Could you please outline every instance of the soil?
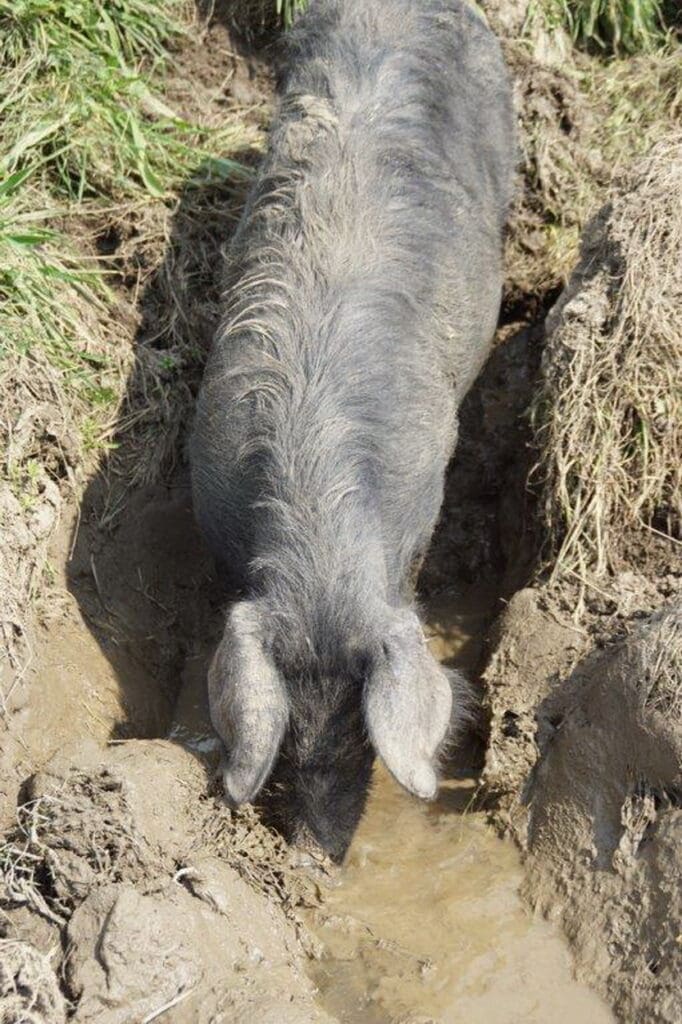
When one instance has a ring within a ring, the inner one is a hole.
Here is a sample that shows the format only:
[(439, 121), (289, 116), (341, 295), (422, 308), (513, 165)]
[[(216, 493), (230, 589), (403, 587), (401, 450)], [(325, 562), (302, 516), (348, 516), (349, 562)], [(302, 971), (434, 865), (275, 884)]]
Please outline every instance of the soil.
[[(220, 605), (189, 516), (186, 489), (178, 487), (140, 493), (135, 518), (123, 522), (95, 553), (96, 576), (83, 581), (80, 604), (70, 601), (42, 637), (33, 700), (20, 712), (23, 768), (17, 772), (19, 815), (7, 832), (4, 853), (13, 864), (1, 928), (41, 967), (40, 985), (64, 994), (71, 1019), (109, 1024), (162, 1018), (181, 1024), (192, 1021), (353, 1022), (506, 1022), (510, 999), (528, 1021), (588, 1019), (609, 1024), (612, 1016), (598, 998), (573, 980), (570, 957), (555, 928), (527, 916), (518, 893), (523, 873), (512, 844), (498, 840), (483, 811), (472, 811), (480, 747), (474, 735), (461, 752), (436, 805), (427, 809), (378, 774), (369, 810), (342, 873), (305, 874), (281, 841), (261, 825), (254, 811), (233, 814), (220, 799), (216, 775), (220, 748), (209, 727), (204, 670), (220, 619)], [(490, 591), (463, 588), (457, 593), (435, 586), (424, 595), (434, 652), (444, 661), (473, 669), (481, 657), (480, 637), (490, 614)], [(134, 579), (140, 572), (154, 598), (145, 610)], [(105, 653), (90, 635), (93, 628), (117, 641)], [(66, 1020), (61, 1002), (51, 1016), (37, 1017), (40, 1023)], [(81, 521), (75, 552), (88, 536)]]
[(646, 579), (627, 572), (613, 585), (610, 631), (597, 621), (578, 629), (564, 605), (546, 588), (524, 589), (513, 597), (496, 627), (494, 651), (484, 675), (492, 723), (483, 781), (495, 803), (494, 817), (503, 831), (512, 831), (524, 851), (526, 875), (523, 891), (530, 904), (552, 920), (560, 921), (575, 950), (578, 976), (602, 992), (622, 1021), (648, 1021), (672, 1024), (682, 1017), (680, 989), (682, 904), (680, 898), (682, 815), (682, 723), (678, 696), (682, 679), (682, 603), (677, 597), (663, 602)]
[[(296, 931), (293, 906), (299, 897), (296, 887), (286, 888), (289, 917), (283, 910), (286, 872), (268, 834), (255, 819), (236, 821), (227, 809), (208, 794), (207, 765), (175, 742), (131, 740), (107, 748), (86, 739), (57, 753), (29, 782), (22, 821), (36, 869), (48, 879), (24, 879), (24, 890), (31, 904), (31, 885), (41, 886), (45, 903), (41, 913), (62, 926), (64, 984), (78, 1021), (115, 1023), (153, 1019), (163, 1011), (175, 1022), (264, 1020), (297, 1023), (329, 1020), (313, 1003), (313, 987), (304, 970), (304, 948)], [(22, 917), (19, 928), (30, 934), (29, 923)], [(249, 849), (249, 869), (239, 864)], [(276, 885), (283, 890), (275, 901)]]
[[(682, 566), (677, 517), (680, 420), (674, 412), (656, 430), (661, 439), (659, 471), (647, 451), (647, 470), (640, 469), (626, 427), (636, 407), (642, 428), (655, 421), (660, 396), (675, 396), (666, 379), (678, 366), (680, 332), (676, 322), (681, 292), (682, 220), (675, 197), (682, 186), (679, 136), (674, 136), (610, 188), (609, 199), (584, 234), (581, 258), (562, 296), (546, 318), (544, 349), (535, 409), (546, 408), (536, 439), (542, 492), (539, 508), (548, 572), (540, 558), (527, 586), (515, 592), (492, 631), (484, 681), (491, 724), (483, 780), (499, 827), (512, 832), (525, 853), (525, 895), (532, 905), (562, 924), (576, 951), (579, 976), (600, 990), (622, 1020), (672, 1023), (682, 1019), (682, 944), (680, 813), (682, 754)], [(637, 382), (645, 380), (655, 400), (649, 410), (637, 395)], [(652, 241), (635, 243), (640, 219)], [(656, 251), (657, 235), (673, 248), (670, 255)], [(644, 496), (648, 485), (655, 489), (649, 511)], [(671, 214), (657, 205), (671, 197)], [(612, 368), (594, 362), (602, 353)], [(547, 468), (560, 463), (561, 471), (553, 475)], [(620, 337), (612, 327), (625, 322)]]
[[(341, 876), (322, 864), (304, 870), (251, 809), (234, 814), (223, 803), (215, 777), (220, 749), (206, 719), (205, 667), (220, 631), (226, 596), (193, 524), (183, 443), (203, 357), (220, 311), (220, 253), (244, 203), (244, 180), (181, 195), (161, 254), (142, 212), (80, 228), (110, 259), (120, 293), (120, 317), (129, 338), (130, 383), (114, 437), (119, 447), (94, 470), (76, 508), (56, 486), (44, 486), (28, 534), (19, 536), (10, 495), (0, 494), (3, 571), (17, 576), (49, 563), (53, 581), (33, 625), (18, 681), (6, 687), (0, 747), (0, 1024), (199, 1022), (434, 1024), (614, 1020), (608, 1005), (585, 984), (596, 986), (621, 1019), (671, 1023), (682, 1016), (677, 990), (682, 910), (679, 905), (680, 741), (665, 696), (650, 698), (662, 656), (677, 640), (679, 611), (655, 612), (676, 596), (672, 579), (623, 572), (604, 596), (592, 595), (588, 625), (572, 619), (572, 593), (529, 585), (538, 556), (537, 515), (527, 478), (532, 459), (526, 411), (540, 370), (545, 314), (557, 296), (558, 275), (514, 260), (494, 353), (462, 410), (461, 442), (448, 476), (442, 519), (418, 587), (433, 650), (445, 663), (463, 665), (484, 696), (484, 711), (451, 764), (439, 801), (428, 810), (397, 791), (380, 773), (364, 820)], [(165, 99), (181, 115), (200, 108), (216, 119), (237, 111), (259, 136), (268, 117), (268, 66), (234, 38), (218, 4), (216, 20), (176, 56)], [(526, 70), (516, 78), (522, 99), (545, 94), (564, 104), (551, 70), (532, 92)], [(515, 35), (527, 5), (487, 5), (506, 33)], [(182, 352), (182, 382), (162, 377), (159, 360), (169, 351)], [(559, 922), (573, 943), (580, 980), (558, 930)], [(522, 847), (524, 868), (511, 841), (498, 838), (490, 820)], [(258, 144), (238, 156), (248, 164), (258, 160)], [(535, 197), (523, 215), (539, 218)], [(528, 915), (518, 888), (539, 914)]]

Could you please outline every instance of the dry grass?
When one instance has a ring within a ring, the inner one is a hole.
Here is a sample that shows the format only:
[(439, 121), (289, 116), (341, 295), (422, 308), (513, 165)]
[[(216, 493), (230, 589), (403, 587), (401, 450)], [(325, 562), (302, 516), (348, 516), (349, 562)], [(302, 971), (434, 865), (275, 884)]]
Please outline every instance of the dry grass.
[(43, 864), (43, 854), (37, 850), (30, 836), (18, 832), (0, 845), (0, 908), (26, 907), (58, 925), (64, 925), (67, 919), (51, 906), (42, 894), (39, 873)]
[[(132, 814), (126, 797), (126, 783), (115, 770), (103, 764), (94, 769), (71, 768), (64, 778), (18, 809), (15, 829), (0, 846), (0, 908), (23, 906), (62, 927), (66, 925), (72, 913), (94, 888), (121, 881), (147, 884), (150, 878), (164, 877), (173, 865), (164, 848), (148, 841)], [(263, 824), (252, 807), (231, 811), (220, 797), (215, 799), (197, 792), (191, 819), (183, 823), (193, 851), (205, 857), (209, 852), (229, 864), (253, 889), (280, 904), (286, 915), (298, 926), (300, 907), (317, 903), (316, 884), (292, 866), (290, 850), (283, 839)]]
[(66, 1017), (64, 1000), (60, 992), (55, 974), (47, 958), (27, 943), (8, 939), (0, 939), (0, 1024), (64, 1024)]
[(682, 51), (676, 45), (645, 55), (606, 61), (568, 50), (560, 59), (548, 60), (541, 52), (549, 35), (506, 40), (504, 50), (514, 78), (519, 125), (520, 174), (511, 218), (507, 260), (508, 291), (513, 295), (536, 295), (564, 286), (578, 257), (581, 234), (591, 216), (604, 201), (610, 181), (679, 124), (682, 113)]
[(679, 606), (661, 617), (658, 628), (653, 635), (653, 641), (645, 650), (643, 691), (646, 705), (664, 715), (667, 721), (682, 723), (682, 607)]
[(142, 839), (133, 827), (119, 780), (104, 767), (94, 774), (73, 768), (68, 777), (68, 783), (20, 806), (15, 829), (0, 848), (0, 905), (25, 906), (59, 925), (65, 925), (75, 906), (87, 895), (91, 888), (141, 873), (141, 865), (149, 854)]
[(553, 581), (571, 572), (582, 578), (597, 577), (620, 566), (625, 552), (659, 532), (678, 544), (682, 474), (682, 414), (680, 380), (682, 357), (682, 133), (673, 133), (610, 190), (608, 202), (591, 224), (583, 241), (581, 259), (563, 297), (549, 316), (541, 384), (533, 413), (540, 453), (537, 471), (542, 484), (546, 524)]
[[(299, 925), (298, 909), (320, 903), (314, 880), (292, 866), (291, 851), (282, 837), (264, 825), (253, 808), (247, 807), (232, 812), (220, 801), (213, 805), (204, 822), (201, 835), (202, 849), (209, 850), (228, 863), (256, 891), (279, 903), (289, 918)], [(327, 866), (320, 864), (320, 874), (324, 874)]]

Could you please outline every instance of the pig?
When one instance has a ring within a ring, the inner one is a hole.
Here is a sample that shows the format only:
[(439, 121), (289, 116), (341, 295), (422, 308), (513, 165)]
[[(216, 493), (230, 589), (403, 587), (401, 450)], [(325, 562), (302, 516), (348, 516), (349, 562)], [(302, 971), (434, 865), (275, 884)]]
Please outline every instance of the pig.
[(438, 755), (462, 716), (461, 679), (440, 667), (427, 647), (414, 596), (414, 580), (440, 513), (446, 468), (456, 445), (458, 407), (488, 355), (500, 308), (502, 235), (512, 189), (515, 147), (509, 80), (498, 43), (484, 22), (463, 0), (313, 0), (285, 38), (277, 78), (277, 104), (267, 150), (228, 253), (224, 318), (214, 339), (199, 396), (189, 452), (196, 517), (220, 570), (236, 594), (208, 675), (210, 717), (227, 750), (222, 783), (231, 804), (264, 800), (290, 842), (314, 845), (341, 862), (365, 807), (376, 754), (406, 791), (429, 801), (437, 792)]

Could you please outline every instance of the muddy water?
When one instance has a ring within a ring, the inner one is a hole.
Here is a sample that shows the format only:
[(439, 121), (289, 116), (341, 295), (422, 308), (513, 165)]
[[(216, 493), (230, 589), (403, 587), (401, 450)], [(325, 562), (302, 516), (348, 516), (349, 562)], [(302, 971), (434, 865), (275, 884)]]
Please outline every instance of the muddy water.
[(312, 924), (328, 953), (313, 969), (322, 1005), (343, 1024), (387, 1024), (394, 1021), (436, 1020), (445, 1024), (579, 1024), (606, 1024), (614, 1019), (596, 995), (573, 979), (569, 952), (549, 924), (529, 917), (517, 894), (522, 872), (515, 848), (495, 836), (480, 813), (466, 811), (473, 792), (473, 782), (447, 782), (437, 803), (427, 808), (408, 798), (381, 772), (337, 887), (330, 893), (323, 910), (315, 912)]
[[(424, 1024), (432, 1020), (448, 1024), (608, 1024), (615, 1019), (597, 996), (573, 978), (570, 954), (561, 938), (548, 923), (531, 918), (517, 895), (523, 872), (513, 844), (501, 841), (486, 823), (483, 813), (470, 810), (476, 784), (469, 778), (444, 782), (438, 801), (428, 806), (405, 795), (383, 770), (379, 769), (368, 807), (337, 883), (328, 894), (323, 908), (310, 914), (310, 923), (327, 951), (313, 969), (321, 1004), (343, 1024)], [(450, 663), (471, 662), (477, 646), (471, 631), (479, 615), (458, 613), (456, 605), (445, 603), (431, 611), (432, 647), (436, 655)]]
[[(319, 991), (318, 1002), (341, 1024), (544, 1024), (613, 1024), (614, 1017), (596, 995), (573, 979), (570, 953), (561, 938), (549, 923), (531, 918), (517, 894), (523, 873), (515, 846), (496, 837), (482, 813), (470, 809), (476, 785), (472, 778), (445, 780), (437, 802), (429, 806), (407, 796), (379, 766), (368, 807), (342, 870), (324, 890), (323, 907), (309, 912), (307, 922), (325, 951), (309, 968)], [(435, 655), (445, 663), (471, 667), (477, 658), (488, 599), (480, 594), (471, 602), (445, 596), (429, 607), (430, 644)], [(214, 748), (215, 740), (208, 725), (205, 693), (206, 651), (186, 665), (172, 737), (204, 753)]]

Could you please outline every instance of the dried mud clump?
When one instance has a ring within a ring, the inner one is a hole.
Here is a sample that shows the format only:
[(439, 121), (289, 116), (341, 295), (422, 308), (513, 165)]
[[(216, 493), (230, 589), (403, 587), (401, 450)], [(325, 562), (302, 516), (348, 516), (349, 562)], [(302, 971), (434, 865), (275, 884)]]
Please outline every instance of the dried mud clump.
[(589, 629), (577, 625), (550, 590), (527, 589), (515, 595), (497, 626), (496, 649), (485, 673), (492, 723), (484, 778), (499, 827), (511, 831), (524, 851), (526, 874), (525, 895), (532, 905), (561, 923), (573, 945), (579, 976), (604, 994), (621, 1020), (673, 1024), (682, 1017), (679, 977), (682, 966), (682, 898), (679, 885), (682, 869), (682, 603), (679, 599), (652, 614), (617, 617), (621, 639), (596, 645)]
[(538, 758), (538, 733), (537, 710), (542, 701), (567, 675), (586, 646), (584, 634), (566, 617), (558, 613), (555, 602), (548, 593), (526, 587), (514, 594), (492, 629), (489, 641), (492, 650), (484, 676), (490, 723), (489, 741), (484, 776), (487, 796), (494, 805), (498, 824), (511, 831), (522, 846), (526, 844), (526, 810), (521, 801), (525, 786)]
[[(621, 643), (583, 659), (561, 689), (539, 708), (538, 717), (544, 727), (541, 755), (528, 789), (527, 893), (533, 904), (562, 922), (575, 947), (579, 972), (604, 992), (621, 1020), (646, 1020), (652, 1024), (672, 1024), (682, 1018), (682, 995), (679, 980), (682, 963), (682, 896), (680, 885), (682, 870), (682, 603), (655, 614)], [(664, 706), (661, 702), (661, 686), (665, 688)]]
[(0, 938), (0, 1024), (64, 1024), (66, 1018), (65, 1003), (60, 991), (54, 971), (46, 958), (28, 943)]
[(60, 970), (78, 1022), (93, 1024), (135, 1024), (160, 1015), (174, 1023), (259, 1020), (282, 1024), (323, 1024), (328, 1019), (314, 1006), (313, 989), (304, 970), (305, 935), (296, 907), (315, 898), (312, 884), (298, 877), (287, 863), (285, 847), (251, 815), (234, 814), (211, 794), (211, 768), (181, 746), (164, 741), (127, 741), (104, 751), (94, 743), (62, 752), (32, 779), (16, 832), (0, 851), (0, 899), (5, 912), (3, 930), (11, 939), (26, 931), (26, 911), (46, 919), (61, 930), (61, 948), (66, 950)]

